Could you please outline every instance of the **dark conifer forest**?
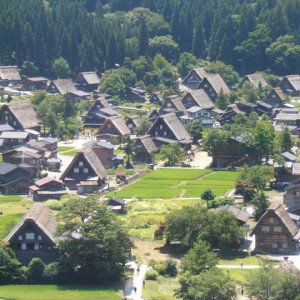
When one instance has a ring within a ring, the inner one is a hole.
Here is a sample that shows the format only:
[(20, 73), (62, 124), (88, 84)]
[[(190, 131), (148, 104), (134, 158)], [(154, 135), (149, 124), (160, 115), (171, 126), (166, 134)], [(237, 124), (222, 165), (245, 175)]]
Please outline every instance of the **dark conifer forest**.
[(0, 65), (17, 65), (30, 75), (36, 73), (51, 76), (53, 61), (62, 56), (68, 63), (73, 74), (79, 71), (94, 70), (101, 73), (108, 69), (124, 64), (125, 57), (135, 60), (144, 55), (149, 61), (159, 53), (173, 65), (178, 62), (180, 53), (189, 52), (197, 58), (212, 61), (219, 60), (234, 67), (236, 71), (242, 74), (266, 70), (277, 75), (300, 73), (300, 0), (134, 0), (29, 0), (25, 1), (13, 0), (0, 0)]

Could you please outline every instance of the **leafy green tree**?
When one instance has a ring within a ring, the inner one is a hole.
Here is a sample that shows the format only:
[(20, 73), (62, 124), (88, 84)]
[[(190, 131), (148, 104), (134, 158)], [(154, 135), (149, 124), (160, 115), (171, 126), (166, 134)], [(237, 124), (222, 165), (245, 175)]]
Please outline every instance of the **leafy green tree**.
[(138, 127), (134, 128), (134, 132), (138, 135), (145, 135), (148, 131), (151, 126), (151, 124), (146, 117), (142, 117), (140, 123), (140, 125)]
[(152, 62), (154, 70), (160, 73), (165, 69), (169, 69), (173, 67), (172, 66), (163, 55), (159, 54), (157, 54), (154, 58)]
[(281, 146), (282, 151), (290, 151), (293, 146), (293, 141), (289, 130), (287, 126), (286, 125), (282, 133)]
[(184, 52), (180, 54), (179, 62), (178, 60), (177, 66), (179, 74), (182, 79), (186, 76), (191, 69), (194, 68), (197, 62), (197, 58), (191, 54), (187, 52)]
[(68, 77), (70, 74), (70, 69), (68, 63), (64, 58), (60, 57), (54, 61), (53, 65), (53, 69), (54, 71), (58, 77), (59, 78), (68, 78)]
[(61, 269), (81, 282), (97, 282), (105, 280), (115, 280), (121, 276), (124, 270), (126, 261), (130, 251), (131, 243), (129, 237), (122, 224), (112, 212), (108, 209), (107, 205), (100, 203), (97, 195), (90, 195), (86, 198), (82, 198), (77, 196), (72, 197), (66, 204), (58, 216), (60, 221), (57, 232), (58, 236), (64, 235), (66, 238), (59, 243), (58, 247), (61, 257), (60, 261)]
[(208, 205), (208, 201), (213, 200), (214, 200), (216, 196), (212, 191), (211, 189), (206, 189), (201, 195), (201, 199), (206, 200), (207, 202), (207, 207)]
[(149, 45), (149, 40), (147, 24), (144, 17), (143, 19), (142, 17), (141, 21), (139, 35), (138, 41), (139, 43), (139, 55), (144, 56), (148, 53)]
[(228, 96), (224, 94), (223, 90), (222, 89), (220, 93), (217, 97), (216, 104), (220, 109), (225, 110), (230, 103), (229, 98)]
[(27, 269), (28, 269), (28, 280), (32, 283), (39, 283), (43, 282), (43, 271), (44, 273), (45, 266), (44, 262), (39, 258), (33, 258), (30, 262)]
[(212, 251), (210, 246), (207, 242), (200, 240), (199, 240), (194, 243), (192, 248), (183, 256), (180, 268), (184, 272), (189, 272), (189, 274), (193, 275), (197, 275), (212, 268), (216, 266), (218, 262), (218, 258), (216, 254)]
[(224, 144), (227, 143), (228, 139), (228, 132), (218, 129), (211, 129), (213, 130), (205, 131), (204, 134), (204, 138), (203, 147), (205, 151), (209, 151), (214, 152), (218, 151), (221, 147), (224, 147)]
[(229, 274), (225, 274), (221, 269), (213, 268), (209, 270), (198, 275), (192, 275), (187, 272), (180, 275), (179, 280), (180, 287), (176, 292), (176, 296), (177, 296), (184, 300), (226, 300), (233, 299), (236, 294), (236, 289), (234, 280), (230, 278)]
[(113, 72), (111, 72), (103, 75), (100, 86), (100, 90), (107, 93), (120, 99), (124, 98), (126, 90), (126, 87), (120, 75)]
[(201, 120), (197, 119), (196, 119), (189, 123), (186, 128), (188, 132), (189, 132), (193, 139), (193, 143), (196, 143), (202, 136), (203, 128)]
[(235, 186), (235, 193), (238, 195), (242, 195), (244, 200), (244, 202), (248, 202), (252, 200), (255, 195), (256, 192), (254, 187), (251, 183), (246, 180), (237, 180)]
[(262, 215), (266, 212), (269, 206), (269, 202), (263, 191), (260, 191), (260, 192), (256, 194), (251, 202), (254, 207), (254, 216), (256, 221), (258, 221)]
[(171, 143), (173, 144), (164, 145), (161, 147), (160, 152), (162, 156), (162, 158), (167, 160), (167, 165), (171, 166), (177, 163), (183, 159), (183, 151), (178, 143)]

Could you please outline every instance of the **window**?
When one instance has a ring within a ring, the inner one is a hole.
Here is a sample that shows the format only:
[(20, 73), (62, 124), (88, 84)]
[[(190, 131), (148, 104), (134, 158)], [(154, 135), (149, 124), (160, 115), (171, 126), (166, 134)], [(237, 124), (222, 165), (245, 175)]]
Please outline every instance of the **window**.
[(159, 125), (161, 126), (158, 128), (163, 129), (163, 125)]
[(84, 168), (83, 171), (85, 173), (89, 173), (89, 169), (88, 168)]
[(33, 240), (34, 238), (34, 233), (26, 233), (26, 240)]
[(269, 226), (262, 226), (262, 232), (269, 232), (270, 230), (269, 231)]
[(22, 240), (22, 235), (19, 235), (18, 238), (18, 240)]
[(83, 166), (83, 162), (81, 161), (79, 161), (79, 166)]
[(17, 125), (16, 121), (14, 121), (13, 124), (15, 127)]
[(282, 230), (281, 226), (274, 226), (274, 232), (281, 232)]
[(34, 250), (39, 250), (39, 244), (38, 243), (34, 243)]
[(21, 246), (21, 250), (26, 250), (26, 243), (22, 243)]
[(273, 249), (278, 247), (277, 242), (273, 242), (272, 245), (272, 247)]
[(39, 243), (39, 248), (40, 250), (43, 249), (43, 243)]
[(287, 249), (288, 247), (287, 243), (282, 243), (282, 248)]
[(157, 130), (156, 132), (155, 130), (155, 136), (159, 135), (158, 134)]
[(272, 217), (269, 218), (270, 223), (273, 223), (274, 222), (274, 218)]
[(79, 168), (74, 168), (74, 173), (79, 173)]
[(164, 131), (164, 136), (167, 136), (167, 131)]
[(42, 236), (40, 235), (38, 235), (38, 240), (41, 241), (42, 240)]

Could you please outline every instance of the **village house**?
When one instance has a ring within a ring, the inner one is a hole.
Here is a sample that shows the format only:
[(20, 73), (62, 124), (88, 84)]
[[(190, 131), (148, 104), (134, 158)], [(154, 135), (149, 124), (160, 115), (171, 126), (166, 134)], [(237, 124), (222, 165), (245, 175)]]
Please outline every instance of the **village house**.
[(7, 132), (2, 132), (0, 135), (0, 149), (4, 150), (8, 150), (13, 148), (13, 147), (18, 145), (23, 144), (29, 141), (30, 137), (29, 133), (28, 132), (18, 131), (9, 131)]
[(257, 101), (254, 110), (259, 116), (266, 115), (270, 118), (272, 116), (273, 112), (273, 107), (272, 105), (262, 101)]
[(98, 92), (94, 91), (94, 99), (103, 99), (112, 106), (115, 105), (115, 101), (111, 95), (106, 93)]
[(68, 194), (68, 191), (63, 183), (63, 182), (53, 179), (49, 177), (45, 177), (43, 178), (38, 180), (34, 182), (34, 185), (29, 186), (29, 190), (28, 197), (35, 201), (44, 201), (50, 199), (58, 199), (58, 201), (62, 195)]
[[(286, 161), (285, 164), (286, 172), (285, 172), (282, 174), (277, 175), (274, 181), (271, 182), (271, 187), (273, 187), (279, 189), (283, 189), (285, 188), (300, 178), (300, 163)], [(273, 166), (276, 167), (276, 166), (277, 165)]]
[(286, 96), (283, 92), (280, 87), (276, 87), (272, 89), (267, 96), (266, 101), (274, 107), (281, 107), (287, 102), (287, 98)]
[(100, 83), (100, 79), (97, 74), (96, 72), (80, 72), (77, 76), (74, 82), (78, 90), (84, 91), (88, 93), (98, 89)]
[(5, 86), (14, 86), (21, 83), (21, 77), (18, 69), (17, 66), (0, 66), (0, 85)]
[(29, 172), (21, 166), (20, 166), (13, 164), (4, 162), (0, 164), (0, 192), (5, 195), (12, 194), (27, 194), (28, 192), (28, 188), (30, 184), (32, 178)]
[(300, 94), (300, 75), (289, 75), (283, 77), (278, 84), (277, 87), (281, 88), (282, 91), (286, 94), (293, 96), (299, 96)]
[(16, 130), (20, 130), (31, 129), (36, 131), (40, 131), (40, 122), (37, 117), (37, 115), (35, 111), (28, 101), (21, 101), (19, 102), (14, 102), (7, 104), (3, 105), (0, 110), (0, 124), (8, 124)]
[(119, 214), (123, 214), (127, 212), (126, 201), (124, 199), (114, 196), (114, 197), (107, 199), (106, 202), (110, 209), (114, 212)]
[(97, 139), (102, 139), (107, 141), (111, 141), (112, 137), (118, 140), (118, 142), (121, 142), (125, 137), (130, 135), (131, 131), (130, 130), (127, 126), (124, 121), (121, 117), (117, 116), (117, 117), (106, 119), (102, 125), (99, 129), (97, 137)]
[(203, 89), (197, 89), (199, 90), (194, 90), (186, 93), (182, 100), (182, 103), (186, 109), (188, 109), (195, 106), (199, 107), (203, 109), (207, 109), (208, 110), (214, 108), (214, 104)]
[(240, 209), (233, 205), (224, 205), (226, 206), (221, 206), (213, 210), (216, 212), (222, 212), (224, 211), (232, 213), (235, 217), (237, 222), (238, 222), (239, 226), (245, 227), (250, 217), (250, 215), (247, 211), (243, 210)]
[(155, 154), (158, 150), (158, 149), (153, 141), (149, 135), (144, 135), (146, 136), (141, 136), (136, 138), (134, 142), (133, 148), (134, 150), (134, 155), (133, 159), (135, 163), (142, 164), (154, 164), (155, 162)]
[(50, 82), (46, 91), (51, 94), (57, 94), (66, 95), (71, 92), (77, 91), (75, 85), (71, 79), (59, 79), (51, 81)]
[(279, 113), (275, 116), (274, 121), (274, 125), (283, 126), (288, 126), (289, 129), (293, 129), (300, 126), (300, 113), (298, 109), (296, 108), (282, 108)]
[(69, 92), (66, 94), (69, 99), (74, 102), (79, 102), (83, 100), (84, 100), (88, 101), (92, 99), (91, 94), (80, 90), (74, 90), (70, 92)]
[(264, 214), (259, 220), (250, 235), (252, 236), (255, 235), (255, 251), (257, 252), (280, 253), (284, 254), (293, 253), (299, 249), (299, 242), (300, 236), (299, 229), (293, 221), (287, 212), (281, 204), (274, 203)]
[(231, 92), (229, 88), (223, 79), (219, 74), (212, 74), (207, 77), (204, 77), (200, 84), (199, 83), (198, 89), (203, 89), (214, 103), (216, 102), (218, 96), (223, 92), (223, 94), (227, 95)]
[(197, 69), (192, 69), (186, 76), (183, 80), (180, 87), (180, 90), (183, 91), (195, 90), (198, 89), (200, 84), (203, 79), (204, 78), (209, 76), (209, 74), (203, 69), (205, 68), (195, 68)]
[(9, 244), (12, 250), (16, 253), (17, 257), (22, 263), (26, 265), (34, 258), (39, 258), (46, 263), (54, 262), (58, 258), (58, 254), (55, 248), (56, 247), (55, 234), (57, 222), (50, 209), (44, 206), (40, 203), (35, 203), (26, 214), (23, 218), (11, 231), (5, 239)]
[(300, 214), (300, 177), (299, 174), (297, 179), (297, 177), (293, 178), (296, 179), (288, 185), (285, 189), (285, 191), (283, 195), (283, 200), (289, 212), (291, 212), (299, 216)]
[(147, 91), (141, 88), (137, 87), (129, 87), (129, 91), (128, 96), (130, 102), (137, 103), (144, 103), (146, 100), (146, 93)]
[(161, 105), (163, 102), (163, 98), (160, 93), (161, 92), (154, 92), (149, 99), (149, 102), (152, 103)]
[(175, 113), (178, 117), (183, 115), (186, 113), (186, 109), (182, 102), (182, 101), (178, 95), (170, 95), (172, 96), (168, 96), (165, 101), (161, 107), (159, 111), (160, 114)]
[(125, 122), (125, 123), (130, 130), (132, 134), (133, 133), (135, 128), (140, 126), (141, 122), (141, 120), (139, 116), (137, 114), (136, 116), (128, 117)]
[(158, 110), (154, 108), (150, 108), (150, 110), (146, 113), (146, 117), (148, 120), (148, 121), (153, 123), (157, 118), (160, 114)]
[(246, 82), (255, 88), (264, 88), (268, 86), (268, 84), (266, 80), (265, 79), (262, 74), (248, 74), (250, 75), (245, 75), (240, 83), (238, 87), (241, 88), (243, 88), (245, 84)]
[(184, 126), (177, 117), (175, 113), (171, 113), (162, 115), (157, 118), (149, 130), (147, 134), (151, 136), (155, 143), (157, 147), (159, 147), (164, 144), (179, 143), (185, 150), (189, 150), (191, 147), (192, 140), (189, 134), (186, 130)]
[(71, 190), (77, 189), (79, 194), (91, 193), (100, 188), (104, 183), (107, 173), (101, 161), (92, 148), (93, 147), (86, 147), (82, 150), (77, 152), (77, 153), (71, 162), (63, 173), (60, 178), (66, 185)]
[(23, 80), (23, 89), (26, 90), (30, 91), (41, 90), (46, 90), (47, 86), (48, 79), (44, 77), (27, 77), (27, 78)]

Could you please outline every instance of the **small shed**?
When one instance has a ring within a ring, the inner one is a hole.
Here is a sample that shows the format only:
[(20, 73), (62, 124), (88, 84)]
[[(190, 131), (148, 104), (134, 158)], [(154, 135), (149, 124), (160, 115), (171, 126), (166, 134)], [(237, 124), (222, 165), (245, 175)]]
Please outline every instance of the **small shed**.
[(124, 171), (117, 171), (115, 174), (117, 183), (119, 180), (124, 182), (125, 180), (126, 182), (126, 177), (127, 173)]
[(78, 183), (77, 186), (77, 193), (80, 195), (86, 194), (90, 194), (95, 192), (98, 191), (99, 187), (98, 181), (96, 180), (89, 180), (85, 181), (80, 181), (79, 185)]
[(107, 201), (108, 206), (112, 209), (113, 212), (118, 213), (126, 213), (127, 211), (126, 205), (126, 201), (124, 199), (114, 196), (116, 197), (109, 198)]
[(48, 171), (52, 171), (56, 172), (60, 171), (60, 168), (62, 163), (60, 159), (56, 158), (49, 158), (47, 161), (47, 165)]

